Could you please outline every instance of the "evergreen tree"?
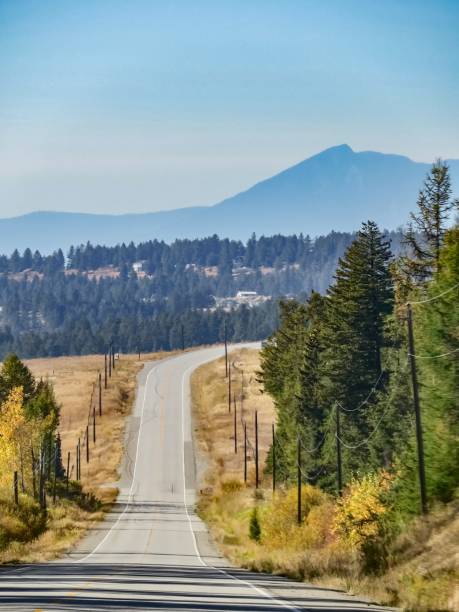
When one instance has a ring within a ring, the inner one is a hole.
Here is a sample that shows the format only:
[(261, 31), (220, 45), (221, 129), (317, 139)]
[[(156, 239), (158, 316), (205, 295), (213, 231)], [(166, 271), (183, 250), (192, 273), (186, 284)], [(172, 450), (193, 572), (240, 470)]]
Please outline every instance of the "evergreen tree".
[[(364, 223), (355, 240), (339, 262), (335, 283), (328, 292), (327, 311), (324, 333), (324, 341), (326, 345), (325, 368), (329, 380), (328, 385), (329, 405), (339, 405), (342, 416), (342, 436), (347, 446), (355, 447), (368, 436), (370, 429), (366, 411), (367, 399), (382, 376), (381, 352), (384, 345), (384, 320), (393, 308), (393, 289), (389, 266), (392, 257), (389, 245), (374, 222)], [(367, 451), (363, 445), (345, 452), (345, 466), (351, 472), (366, 466)]]
[(0, 374), (0, 402), (4, 402), (15, 387), (22, 387), (24, 401), (27, 402), (33, 397), (36, 391), (36, 385), (32, 374), (28, 368), (19, 359), (16, 354), (10, 354), (5, 359)]
[(451, 199), (452, 191), (448, 165), (438, 159), (433, 165), (424, 182), (424, 186), (419, 193), (417, 204), (418, 208), (418, 213), (411, 213), (411, 222), (405, 235), (405, 243), (410, 247), (411, 257), (405, 259), (407, 271), (419, 280), (424, 280), (430, 277), (432, 273), (438, 269), (440, 261), (440, 252), (444, 239), (451, 213), (454, 209), (459, 210), (459, 200)]

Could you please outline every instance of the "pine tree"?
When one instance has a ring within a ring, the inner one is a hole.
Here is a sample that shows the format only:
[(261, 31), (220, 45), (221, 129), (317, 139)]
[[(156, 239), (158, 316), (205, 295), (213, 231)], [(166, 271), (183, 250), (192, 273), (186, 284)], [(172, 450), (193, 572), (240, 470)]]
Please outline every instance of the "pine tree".
[(459, 200), (451, 199), (452, 191), (448, 165), (438, 159), (433, 165), (425, 180), (423, 188), (420, 190), (417, 202), (418, 210), (417, 214), (411, 213), (411, 222), (405, 235), (405, 242), (410, 248), (412, 257), (404, 259), (407, 271), (417, 279), (422, 281), (427, 279), (439, 268), (440, 258), (440, 252), (448, 225), (451, 212), (459, 209)]
[(5, 358), (0, 374), (0, 402), (4, 402), (14, 388), (21, 387), (22, 389), (24, 401), (30, 400), (35, 393), (36, 388), (35, 381), (30, 371), (14, 353)]
[[(342, 436), (348, 446), (360, 444), (369, 434), (370, 428), (365, 412), (366, 400), (382, 376), (381, 352), (384, 345), (384, 319), (393, 309), (393, 289), (389, 266), (392, 258), (389, 245), (374, 222), (364, 223), (355, 240), (340, 260), (335, 277), (336, 281), (328, 293), (327, 312), (324, 330), (324, 340), (327, 346), (325, 358), (325, 368), (329, 381), (328, 385), (329, 405), (339, 402), (342, 415)], [(365, 466), (367, 451), (363, 445), (345, 452), (345, 464), (351, 472)]]

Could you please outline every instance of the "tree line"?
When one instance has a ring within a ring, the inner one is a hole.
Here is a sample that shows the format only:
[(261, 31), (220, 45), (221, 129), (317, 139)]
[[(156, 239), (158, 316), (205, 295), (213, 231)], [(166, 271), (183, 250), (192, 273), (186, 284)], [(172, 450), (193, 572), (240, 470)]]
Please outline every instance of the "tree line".
[[(12, 351), (26, 357), (103, 352), (110, 341), (115, 343), (119, 350), (168, 350), (180, 347), (184, 336), (187, 346), (221, 341), (221, 321), (224, 313), (214, 311), (215, 296), (224, 297), (234, 295), (241, 290), (248, 290), (272, 297), (274, 301), (255, 313), (244, 308), (227, 314), (230, 341), (266, 338), (274, 330), (277, 323), (277, 298), (288, 295), (295, 296), (307, 295), (313, 290), (324, 292), (329, 284), (338, 259), (353, 239), (353, 234), (333, 232), (314, 241), (302, 236), (253, 237), (245, 244), (215, 237), (205, 239), (176, 241), (170, 245), (156, 241), (137, 245), (107, 247), (87, 245), (71, 249), (66, 260), (61, 252), (45, 257), (27, 250), (22, 256), (16, 251), (11, 258), (0, 257), (0, 356)], [(111, 265), (119, 274), (96, 279), (88, 276), (87, 271)], [(147, 277), (138, 276), (131, 267), (135, 261), (142, 261)], [(24, 270), (33, 270), (37, 276), (19, 277)], [(400, 235), (393, 233), (392, 239), (398, 249)], [(206, 270), (208, 266), (214, 266), (210, 275)]]
[[(451, 221), (459, 202), (453, 198), (447, 165), (438, 160), (433, 166), (419, 194), (417, 207), (404, 238), (408, 251), (402, 256), (394, 257), (387, 239), (374, 222), (366, 222), (339, 261), (332, 285), (324, 295), (314, 292), (306, 301), (283, 301), (280, 307), (280, 326), (262, 348), (260, 380), (274, 400), (277, 412), (276, 453), (277, 478), (286, 482), (296, 478), (299, 439), (305, 480), (331, 493), (341, 494), (344, 488), (367, 474), (388, 474), (391, 485), (385, 502), (391, 509), (391, 518), (420, 512), (419, 439), (416, 434), (411, 362), (413, 358), (418, 381), (422, 418), (421, 426), (428, 502), (452, 500), (459, 484), (459, 352), (459, 227)], [(410, 353), (407, 334), (407, 305), (410, 301), (414, 328), (414, 353)]]

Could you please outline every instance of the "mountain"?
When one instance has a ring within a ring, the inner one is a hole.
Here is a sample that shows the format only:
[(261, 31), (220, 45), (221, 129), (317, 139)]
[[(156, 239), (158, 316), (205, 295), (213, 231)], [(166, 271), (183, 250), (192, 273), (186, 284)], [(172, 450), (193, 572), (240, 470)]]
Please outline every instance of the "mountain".
[[(323, 151), (272, 177), (256, 184), (249, 189), (210, 207), (192, 207), (153, 213), (114, 215), (52, 212), (37, 212), (22, 216), (0, 220), (0, 252), (9, 253), (16, 248), (22, 250), (27, 247), (48, 253), (60, 247), (65, 251), (72, 244), (79, 244), (87, 242), (110, 245), (128, 241), (141, 242), (156, 238), (170, 241), (176, 238), (190, 238), (207, 236), (215, 233), (226, 237), (246, 239), (254, 232), (258, 235), (304, 233), (313, 237), (333, 231), (352, 231), (358, 228), (362, 220), (373, 219), (385, 228), (394, 229), (407, 222), (410, 211), (415, 208), (417, 194), (430, 165), (413, 161), (404, 156), (367, 151), (355, 152), (347, 145), (340, 145)], [(455, 192), (459, 193), (459, 160), (448, 160)]]

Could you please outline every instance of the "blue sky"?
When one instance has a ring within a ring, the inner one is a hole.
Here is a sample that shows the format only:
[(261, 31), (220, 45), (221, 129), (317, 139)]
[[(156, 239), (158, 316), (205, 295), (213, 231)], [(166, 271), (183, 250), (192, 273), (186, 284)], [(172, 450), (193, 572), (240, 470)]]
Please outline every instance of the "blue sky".
[(439, 156), (459, 159), (459, 2), (443, 0), (212, 0), (175, 1), (143, 0), (0, 0), (0, 216), (11, 216), (35, 210), (67, 210), (93, 212), (143, 212), (199, 204), (211, 204), (325, 148), (346, 142), (356, 150), (370, 149), (405, 154), (417, 160), (430, 161)]

